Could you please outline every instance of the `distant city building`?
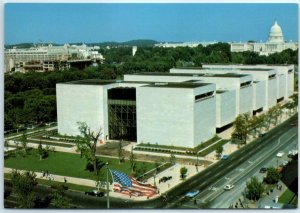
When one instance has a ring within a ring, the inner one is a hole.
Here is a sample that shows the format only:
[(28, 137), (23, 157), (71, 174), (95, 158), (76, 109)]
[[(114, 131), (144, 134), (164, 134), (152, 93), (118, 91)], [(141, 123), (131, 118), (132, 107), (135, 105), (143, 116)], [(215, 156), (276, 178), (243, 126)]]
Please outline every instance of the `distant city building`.
[(124, 81), (103, 81), (96, 79), (56, 84), (58, 134), (75, 136), (79, 134), (77, 121), (86, 122), (90, 127), (92, 132), (102, 128), (103, 132), (103, 140), (120, 140), (135, 141), (139, 144), (145, 143), (172, 146), (194, 147), (210, 139), (218, 132), (232, 124), (237, 116), (242, 113), (249, 113), (253, 115), (267, 110), (278, 103), (288, 99), (293, 94), (294, 76), (294, 65), (282, 65), (278, 66), (266, 65), (204, 65), (204, 68), (172, 68), (169, 73), (149, 72), (124, 75)]
[(66, 44), (62, 46), (54, 46), (50, 44), (47, 46), (43, 46), (28, 48), (19, 48), (5, 49), (4, 51), (5, 71), (8, 72), (12, 71), (19, 72), (24, 72), (32, 70), (35, 71), (51, 71), (56, 69), (60, 70), (64, 70), (69, 69), (72, 62), (77, 63), (81, 60), (82, 63), (84, 60), (94, 62), (96, 61), (101, 62), (104, 60), (103, 56), (98, 52), (99, 46), (89, 47), (84, 44), (79, 46)]
[(134, 56), (135, 55), (137, 50), (137, 46), (133, 46), (132, 49), (132, 56)]
[(190, 42), (174, 43), (167, 43), (169, 42), (163, 43), (155, 44), (156, 47), (161, 47), (168, 48), (173, 47), (171, 48), (180, 47), (196, 47), (201, 44), (202, 46), (206, 47), (208, 45), (214, 44), (218, 42), (214, 41), (211, 41), (213, 42)]
[(266, 55), (266, 56), (273, 53), (280, 52), (287, 49), (297, 50), (298, 48), (298, 43), (296, 42), (290, 42), (292, 41), (286, 42), (284, 38), (281, 27), (278, 24), (276, 20), (274, 24), (272, 27), (271, 27), (268, 40), (265, 43), (261, 42), (257, 43), (257, 42), (232, 43), (230, 44), (231, 48), (231, 52), (236, 52), (253, 51), (259, 53), (259, 55)]

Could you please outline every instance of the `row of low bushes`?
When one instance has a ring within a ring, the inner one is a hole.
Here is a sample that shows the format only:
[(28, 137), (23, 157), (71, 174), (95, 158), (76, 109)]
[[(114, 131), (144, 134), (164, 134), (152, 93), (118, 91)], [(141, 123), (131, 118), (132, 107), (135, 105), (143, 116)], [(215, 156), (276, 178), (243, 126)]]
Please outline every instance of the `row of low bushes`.
[(137, 178), (138, 180), (143, 181), (148, 179), (152, 177), (156, 174), (156, 175), (172, 166), (173, 164), (169, 162), (167, 163), (166, 163), (149, 172)]
[(43, 135), (42, 138), (47, 139), (59, 141), (69, 142), (74, 143), (75, 141), (75, 139), (60, 137), (56, 137), (47, 135)]
[(56, 142), (40, 141), (30, 140), (29, 138), (28, 142), (30, 143), (39, 144), (41, 142), (42, 145), (47, 145), (56, 146), (69, 148), (74, 146), (75, 145), (60, 143)]
[(175, 154), (184, 155), (196, 155), (196, 152), (190, 152), (178, 151), (166, 149), (153, 148), (147, 147), (140, 147), (136, 146), (134, 149), (134, 150), (143, 151), (158, 152), (163, 153), (167, 153), (171, 154), (171, 153)]
[(231, 140), (221, 140), (221, 141), (215, 144), (204, 150), (199, 152), (199, 156), (202, 157), (203, 157), (212, 152), (219, 146), (222, 146), (230, 141)]

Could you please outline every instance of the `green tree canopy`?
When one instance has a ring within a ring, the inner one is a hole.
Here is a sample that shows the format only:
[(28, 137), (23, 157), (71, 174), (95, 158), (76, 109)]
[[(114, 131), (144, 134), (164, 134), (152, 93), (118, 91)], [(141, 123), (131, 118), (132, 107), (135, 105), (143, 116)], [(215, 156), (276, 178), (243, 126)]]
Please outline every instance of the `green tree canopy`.
[(264, 188), (263, 183), (258, 181), (257, 177), (253, 176), (255, 177), (251, 177), (250, 182), (249, 180), (246, 184), (247, 194), (246, 194), (249, 199), (253, 200), (257, 200), (261, 197), (263, 192), (264, 192)]
[(274, 184), (278, 182), (280, 178), (280, 177), (279, 173), (278, 173), (276, 168), (272, 167), (271, 167), (267, 169), (267, 174), (265, 178), (265, 182), (269, 184)]
[(11, 174), (12, 189), (14, 194), (16, 195), (17, 200), (19, 208), (33, 208), (34, 206), (34, 202), (36, 198), (35, 194), (33, 191), (34, 187), (37, 183), (36, 180), (36, 176), (34, 172), (31, 172), (27, 171), (23, 173), (20, 172), (16, 170), (13, 170)]

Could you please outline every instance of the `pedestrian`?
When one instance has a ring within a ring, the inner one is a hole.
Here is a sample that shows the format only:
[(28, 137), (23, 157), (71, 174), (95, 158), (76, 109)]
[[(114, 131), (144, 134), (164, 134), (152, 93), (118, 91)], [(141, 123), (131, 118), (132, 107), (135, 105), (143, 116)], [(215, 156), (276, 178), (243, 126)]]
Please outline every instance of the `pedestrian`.
[(195, 198), (194, 203), (194, 205), (197, 205), (197, 200)]
[(67, 180), (65, 176), (64, 178), (64, 182), (67, 183)]

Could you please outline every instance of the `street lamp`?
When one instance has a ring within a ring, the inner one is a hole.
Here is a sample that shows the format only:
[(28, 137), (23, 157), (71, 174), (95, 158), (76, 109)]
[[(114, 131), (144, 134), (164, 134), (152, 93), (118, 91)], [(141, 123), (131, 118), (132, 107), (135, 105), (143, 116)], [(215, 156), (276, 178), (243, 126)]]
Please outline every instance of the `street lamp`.
[(106, 176), (107, 188), (107, 209), (111, 208), (110, 207), (109, 196), (109, 185), (108, 174), (109, 176), (108, 172), (109, 174), (108, 162), (106, 162), (107, 178)]

